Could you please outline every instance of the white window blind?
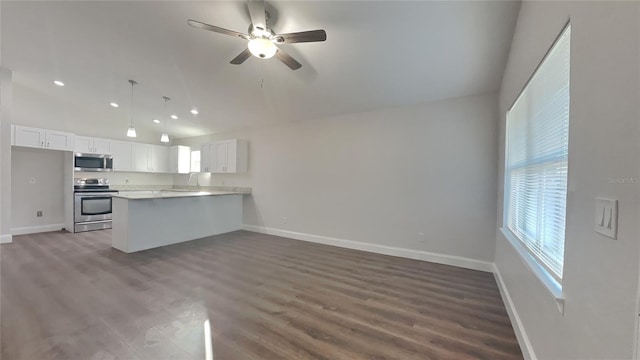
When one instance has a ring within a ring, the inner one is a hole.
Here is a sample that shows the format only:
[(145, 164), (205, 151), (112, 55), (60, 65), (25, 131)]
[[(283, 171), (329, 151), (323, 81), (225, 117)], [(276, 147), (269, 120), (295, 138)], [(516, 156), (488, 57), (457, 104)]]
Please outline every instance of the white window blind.
[(539, 264), (544, 267), (556, 281), (561, 282), (563, 271), (566, 208), (568, 162), (570, 54), (570, 26), (567, 26), (523, 90), (507, 114), (507, 150), (505, 174), (506, 223), (509, 229), (522, 243)]

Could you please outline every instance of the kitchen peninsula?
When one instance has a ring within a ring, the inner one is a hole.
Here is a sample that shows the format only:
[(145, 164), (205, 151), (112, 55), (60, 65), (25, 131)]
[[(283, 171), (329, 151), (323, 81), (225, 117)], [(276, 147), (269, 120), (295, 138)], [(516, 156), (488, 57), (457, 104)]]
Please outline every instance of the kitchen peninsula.
[(201, 238), (242, 229), (242, 212), (243, 192), (226, 191), (158, 190), (154, 191), (124, 192), (113, 196), (113, 215), (112, 246), (124, 252), (129, 253)]

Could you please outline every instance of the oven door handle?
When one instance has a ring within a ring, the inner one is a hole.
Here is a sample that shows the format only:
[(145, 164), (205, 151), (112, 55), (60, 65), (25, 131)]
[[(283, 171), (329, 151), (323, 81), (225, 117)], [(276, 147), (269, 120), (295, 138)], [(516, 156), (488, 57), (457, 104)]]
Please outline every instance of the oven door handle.
[(118, 192), (105, 192), (101, 193), (75, 193), (75, 196), (80, 198), (85, 197), (89, 198), (90, 197), (104, 197), (106, 198), (111, 197), (118, 194)]

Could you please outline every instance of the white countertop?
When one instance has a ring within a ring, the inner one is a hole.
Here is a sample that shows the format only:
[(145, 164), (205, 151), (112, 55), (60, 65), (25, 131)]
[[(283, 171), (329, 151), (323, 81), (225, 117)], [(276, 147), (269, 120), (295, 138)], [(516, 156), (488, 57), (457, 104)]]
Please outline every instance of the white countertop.
[(148, 190), (144, 191), (120, 191), (118, 195), (113, 195), (113, 197), (131, 200), (150, 199), (176, 198), (191, 197), (211, 196), (234, 195), (244, 195), (240, 192), (226, 191), (201, 191), (179, 190)]

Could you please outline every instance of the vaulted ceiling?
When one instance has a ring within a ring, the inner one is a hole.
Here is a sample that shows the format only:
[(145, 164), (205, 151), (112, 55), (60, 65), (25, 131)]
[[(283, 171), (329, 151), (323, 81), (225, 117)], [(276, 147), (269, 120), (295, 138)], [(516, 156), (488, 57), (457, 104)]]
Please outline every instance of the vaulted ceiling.
[[(0, 64), (14, 72), (14, 122), (27, 124), (42, 122), (35, 117), (47, 117), (51, 128), (73, 129), (77, 132), (110, 137), (123, 137), (129, 120), (130, 86), (126, 80), (134, 79), (140, 83), (135, 89), (134, 120), (139, 132), (159, 134), (163, 125), (152, 124), (152, 117), (164, 119), (162, 95), (172, 97), (167, 110), (180, 116), (178, 120), (168, 120), (169, 133), (175, 137), (194, 136), (236, 128), (285, 121), (296, 121), (494, 91), (499, 89), (520, 2), (509, 1), (267, 1), (267, 9), (271, 14), (270, 26), (278, 33), (326, 29), (327, 42), (280, 45), (304, 66), (294, 72), (275, 59), (263, 60), (251, 57), (243, 65), (232, 65), (228, 62), (246, 47), (246, 41), (189, 27), (186, 19), (193, 19), (245, 33), (250, 22), (245, 2), (201, 1), (43, 1), (1, 1), (0, 6)], [(57, 78), (67, 85), (61, 88), (52, 84)], [(121, 104), (116, 110), (108, 105), (112, 100)], [(201, 114), (194, 116), (188, 112), (194, 106)]]

